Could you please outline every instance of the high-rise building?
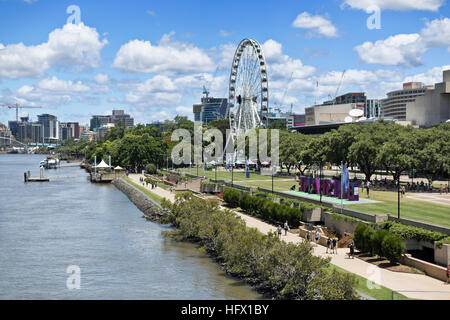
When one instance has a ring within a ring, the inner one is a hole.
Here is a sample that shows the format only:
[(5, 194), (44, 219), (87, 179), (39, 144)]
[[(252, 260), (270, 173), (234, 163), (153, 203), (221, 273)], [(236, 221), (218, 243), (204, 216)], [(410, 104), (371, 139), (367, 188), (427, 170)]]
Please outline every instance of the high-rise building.
[(347, 93), (343, 95), (336, 97), (336, 99), (327, 101), (326, 101), (322, 104), (325, 105), (346, 104), (356, 103), (360, 103), (364, 104), (365, 103), (367, 99), (364, 92), (357, 92), (355, 93)]
[(42, 142), (42, 134), (43, 136), (42, 129), (42, 125), (39, 123), (24, 121), (19, 124), (18, 136), (17, 140), (22, 142), (25, 143), (27, 142), (38, 143)]
[(193, 104), (194, 121), (200, 121), (204, 124), (207, 124), (212, 121), (221, 119), (225, 118), (228, 100), (225, 98), (202, 97), (201, 104)]
[(98, 131), (98, 129), (110, 123), (115, 124), (116, 124), (120, 121), (122, 121), (125, 127), (128, 128), (133, 128), (134, 126), (134, 120), (130, 115), (126, 114), (125, 114), (124, 110), (113, 110), (111, 115), (93, 115), (90, 121), (90, 130), (93, 131)]
[(128, 128), (133, 128), (134, 126), (134, 120), (130, 115), (126, 114), (125, 114), (124, 110), (113, 110), (112, 113), (111, 120), (110, 122), (114, 124), (116, 124), (120, 121), (122, 121), (125, 127)]
[(364, 104), (364, 116), (367, 118), (380, 118), (382, 115), (382, 105), (380, 100), (376, 99), (366, 99), (366, 100)]
[(11, 133), (4, 124), (0, 123), (0, 147), (3, 147), (10, 146), (10, 142), (12, 135)]
[(443, 71), (443, 82), (437, 83), (433, 86), (429, 86), (422, 95), (415, 97), (415, 99), (406, 103), (406, 121), (414, 125), (421, 127), (430, 127), (430, 126), (445, 122), (450, 119), (450, 70)]
[(59, 136), (61, 140), (78, 139), (79, 139), (80, 135), (80, 130), (78, 122), (69, 122), (65, 123), (60, 123), (60, 127), (59, 129), (60, 131)]
[(109, 123), (111, 123), (111, 117), (107, 115), (93, 115), (90, 121), (90, 130), (92, 131), (96, 131), (103, 126)]
[(38, 115), (38, 121), (37, 121), (42, 127), (42, 131), (41, 133), (43, 142), (46, 143), (54, 143), (58, 141), (59, 139), (59, 123), (56, 116), (48, 114), (44, 114), (42, 115)]
[(414, 102), (417, 97), (424, 95), (427, 89), (421, 82), (411, 82), (403, 84), (403, 89), (394, 91), (387, 93), (387, 98), (382, 100), (382, 112), (384, 117), (395, 119), (395, 120), (406, 121), (406, 105), (410, 102)]

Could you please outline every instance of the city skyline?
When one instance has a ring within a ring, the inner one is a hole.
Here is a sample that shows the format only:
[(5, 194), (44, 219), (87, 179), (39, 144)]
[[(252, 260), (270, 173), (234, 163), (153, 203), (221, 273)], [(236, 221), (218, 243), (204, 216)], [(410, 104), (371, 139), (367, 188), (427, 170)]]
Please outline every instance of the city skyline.
[[(178, 114), (193, 120), (192, 105), (200, 101), (204, 85), (208, 87), (213, 97), (224, 98), (228, 97), (228, 80), (232, 58), (235, 48), (243, 38), (254, 38), (261, 43), (267, 60), (271, 107), (294, 105), (294, 112), (303, 113), (305, 108), (334, 96), (341, 80), (342, 71), (346, 70), (338, 95), (353, 91), (364, 92), (368, 98), (385, 98), (387, 92), (400, 89), (403, 82), (418, 81), (428, 84), (442, 82), (442, 70), (449, 68), (450, 24), (448, 4), (443, 1), (433, 0), (407, 4), (403, 1), (390, 1), (388, 7), (381, 1), (325, 1), (318, 3), (287, 1), (281, 6), (272, 1), (240, 4), (234, 0), (225, 4), (201, 2), (186, 3), (179, 1), (160, 3), (144, 3), (137, 1), (114, 3), (103, 1), (90, 2), (52, 1), (5, 1), (0, 2), (0, 25), (3, 31), (0, 43), (0, 102), (43, 106), (41, 110), (20, 110), (19, 116), (30, 114), (35, 120), (38, 114), (56, 114), (61, 121), (75, 121), (85, 125), (93, 114), (107, 114), (113, 109), (123, 109), (134, 117), (137, 123), (150, 123), (156, 120), (172, 119)], [(374, 12), (365, 12), (372, 4), (380, 7), (380, 29), (370, 29), (367, 23)], [(14, 119), (14, 110), (0, 107), (0, 122), (5, 123)], [(75, 11), (66, 11), (72, 4), (80, 8), (79, 22)]]

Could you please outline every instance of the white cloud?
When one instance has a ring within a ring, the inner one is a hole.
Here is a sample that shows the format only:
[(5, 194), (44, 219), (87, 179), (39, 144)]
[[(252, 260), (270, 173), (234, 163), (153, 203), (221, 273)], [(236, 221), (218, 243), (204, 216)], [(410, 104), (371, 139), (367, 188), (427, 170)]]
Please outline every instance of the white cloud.
[(157, 45), (152, 45), (150, 41), (134, 40), (130, 41), (121, 47), (117, 53), (114, 61), (113, 66), (125, 72), (136, 73), (178, 73), (201, 72), (210, 72), (215, 68), (212, 60), (205, 51), (188, 43), (178, 42), (172, 40), (170, 36), (174, 33), (164, 35)]
[(290, 79), (292, 74), (292, 79), (299, 78), (304, 78), (310, 76), (316, 72), (315, 67), (303, 65), (302, 61), (298, 59), (294, 59), (282, 53), (282, 45), (278, 42), (269, 38), (262, 46), (267, 63), (268, 67), (269, 82), (273, 79), (283, 78)]
[(71, 24), (67, 24), (61, 29), (56, 29), (49, 34), (48, 41), (39, 45), (33, 46), (27, 46), (22, 43), (5, 45), (0, 43), (0, 77), (15, 79), (26, 77), (34, 77), (43, 76), (47, 70), (53, 67), (65, 67), (72, 71), (80, 71), (89, 68), (97, 67), (100, 62), (100, 53), (102, 49), (107, 43), (106, 39), (100, 41), (99, 36), (96, 30), (81, 23), (80, 25)]
[(234, 31), (232, 31), (220, 30), (219, 35), (222, 37), (227, 37), (232, 35), (236, 32)]
[(307, 12), (302, 12), (304, 13), (299, 14), (292, 24), (293, 27), (297, 28), (306, 29), (310, 30), (309, 36), (317, 35), (318, 36), (322, 36), (328, 38), (338, 37), (338, 31), (337, 29), (330, 20), (322, 16), (318, 15), (312, 15)]
[(343, 3), (343, 8), (346, 4), (352, 8), (367, 11), (371, 8), (377, 7), (381, 9), (381, 10), (385, 9), (405, 11), (410, 10), (438, 11), (439, 8), (444, 4), (444, 0), (422, 0), (418, 1), (404, 0), (345, 0)]
[(109, 83), (110, 81), (109, 76), (105, 74), (99, 73), (94, 78), (94, 79), (96, 83), (104, 85)]
[(398, 34), (400, 35), (391, 36), (385, 40), (379, 40), (374, 43), (368, 41), (355, 47), (361, 60), (367, 63), (375, 63), (383, 65), (401, 65), (416, 66), (421, 64), (420, 56), (426, 49), (423, 47), (418, 46), (419, 34)]
[(450, 65), (443, 65), (445, 66), (434, 67), (422, 73), (411, 76), (406, 76), (408, 77), (404, 78), (403, 82), (421, 82), (426, 85), (434, 85), (435, 83), (439, 83), (443, 81), (443, 72), (444, 70), (448, 70), (450, 69)]
[(4, 98), (8, 101), (35, 106), (41, 106), (45, 108), (54, 108), (60, 106), (70, 104), (75, 97), (79, 100), (89, 99), (85, 95), (92, 92), (91, 88), (86, 84), (81, 81), (75, 81), (58, 79), (57, 76), (40, 80), (36, 85), (24, 85), (15, 92), (9, 92), (8, 96)]
[(191, 116), (193, 112), (193, 111), (192, 107), (177, 106), (175, 110), (180, 115), (187, 116)]
[(436, 19), (427, 23), (420, 33), (402, 34), (391, 36), (384, 40), (379, 40), (374, 43), (368, 41), (355, 47), (361, 60), (367, 63), (371, 63), (394, 66), (398, 65), (415, 66), (422, 64), (421, 56), (430, 49), (435, 48), (450, 46), (450, 18), (444, 18), (440, 20)]

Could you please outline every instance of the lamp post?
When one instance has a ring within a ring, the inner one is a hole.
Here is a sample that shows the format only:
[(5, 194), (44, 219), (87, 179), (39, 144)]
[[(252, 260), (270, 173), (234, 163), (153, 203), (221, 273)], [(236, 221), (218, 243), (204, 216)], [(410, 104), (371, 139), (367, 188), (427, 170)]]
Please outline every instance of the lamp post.
[(320, 161), (319, 167), (320, 165), (319, 172), (319, 181), (320, 197), (320, 203), (322, 203), (322, 162)]
[(400, 177), (399, 175), (397, 182), (398, 186), (397, 190), (398, 188), (398, 218), (400, 221)]
[(272, 182), (272, 195), (274, 192), (274, 172), (273, 174), (274, 169), (272, 165), (271, 170), (272, 177), (271, 175), (272, 180), (271, 178)]
[(232, 188), (234, 184), (234, 160), (233, 158), (232, 169)]

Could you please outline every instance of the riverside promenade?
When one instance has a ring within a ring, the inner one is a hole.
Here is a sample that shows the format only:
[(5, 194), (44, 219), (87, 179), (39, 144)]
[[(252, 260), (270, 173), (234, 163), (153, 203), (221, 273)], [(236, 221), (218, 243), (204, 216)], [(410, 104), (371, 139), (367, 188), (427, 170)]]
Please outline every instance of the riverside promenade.
[[(441, 281), (425, 275), (389, 271), (364, 261), (357, 258), (349, 259), (346, 253), (350, 250), (346, 248), (338, 248), (338, 254), (327, 254), (324, 246), (314, 244), (313, 255), (324, 257), (331, 257), (331, 264), (370, 280), (375, 283), (400, 293), (409, 298), (428, 300), (450, 300), (450, 284), (447, 285)], [(251, 216), (235, 211), (246, 223), (248, 227), (255, 228), (265, 234), (276, 231), (276, 227)], [(173, 202), (176, 195), (159, 187), (152, 190), (150, 186), (146, 189)], [(286, 237), (283, 230), (282, 240), (292, 243), (298, 243), (306, 240), (295, 234), (288, 232)], [(129, 177), (135, 183), (142, 185), (138, 179), (143, 176), (139, 174), (130, 174)], [(368, 285), (375, 287), (373, 283)]]

